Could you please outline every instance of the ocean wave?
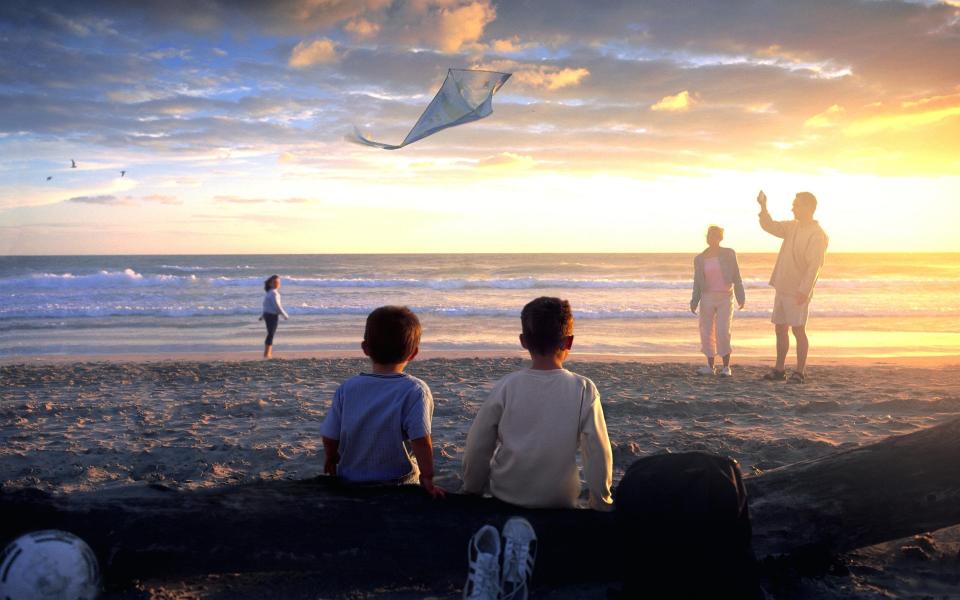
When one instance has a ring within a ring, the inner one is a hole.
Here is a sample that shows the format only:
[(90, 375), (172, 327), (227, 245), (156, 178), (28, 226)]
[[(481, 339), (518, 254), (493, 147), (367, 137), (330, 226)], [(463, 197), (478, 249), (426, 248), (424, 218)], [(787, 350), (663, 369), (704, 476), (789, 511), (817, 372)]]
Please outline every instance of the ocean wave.
[(103, 287), (132, 285), (149, 286), (180, 284), (198, 281), (195, 275), (185, 276), (163, 275), (165, 274), (144, 275), (132, 269), (128, 268), (121, 271), (110, 271), (102, 270), (96, 273), (84, 274), (60, 273), (38, 273), (25, 277), (0, 279), (0, 285), (7, 289), (22, 287), (47, 288), (84, 288), (95, 289)]
[[(668, 290), (691, 289), (692, 281), (685, 279), (643, 279), (519, 277), (513, 278), (349, 278), (282, 276), (283, 281), (289, 288), (338, 289), (378, 289), (382, 288), (448, 291), (479, 289), (523, 290), (536, 289), (607, 289)], [(86, 274), (60, 273), (38, 273), (23, 277), (0, 278), (0, 285), (5, 289), (28, 288), (85, 288), (97, 289), (106, 287), (149, 286), (209, 285), (213, 287), (238, 287), (261, 288), (264, 279), (260, 277), (233, 277), (227, 276), (205, 277), (192, 273), (188, 275), (156, 274), (143, 274), (128, 268), (121, 271), (102, 271)], [(861, 279), (820, 279), (817, 289), (865, 289), (902, 287), (908, 289), (923, 285), (925, 289), (960, 288), (960, 281), (953, 279), (920, 279), (914, 280), (865, 278)], [(769, 287), (766, 279), (753, 278), (743, 281), (746, 289), (765, 289)], [(181, 266), (182, 270), (215, 270), (219, 268)], [(175, 265), (162, 265), (172, 269)]]
[[(0, 320), (15, 319), (61, 319), (103, 317), (125, 317), (130, 316), (145, 317), (178, 318), (259, 315), (259, 308), (255, 306), (227, 306), (197, 305), (149, 306), (130, 304), (71, 306), (50, 304), (25, 307), (0, 307)], [(575, 318), (586, 320), (630, 320), (695, 319), (695, 315), (684, 309), (616, 308), (602, 308), (574, 309)], [(410, 307), (417, 314), (444, 317), (460, 317), (519, 318), (520, 308), (429, 305), (419, 306), (414, 305)], [(960, 317), (960, 310), (947, 309), (942, 311), (916, 310), (901, 310), (885, 312), (872, 312), (861, 310), (835, 310), (811, 311), (816, 318), (875, 318), (892, 317), (931, 318)], [(371, 306), (342, 305), (336, 306), (301, 304), (286, 307), (293, 318), (299, 316), (365, 316), (375, 307)], [(769, 318), (770, 310), (745, 310), (736, 312), (735, 318)]]
[(220, 266), (191, 266), (173, 265), (161, 264), (159, 268), (177, 271), (190, 272), (228, 271), (233, 270), (251, 270), (257, 268), (250, 265), (241, 265), (218, 267)]

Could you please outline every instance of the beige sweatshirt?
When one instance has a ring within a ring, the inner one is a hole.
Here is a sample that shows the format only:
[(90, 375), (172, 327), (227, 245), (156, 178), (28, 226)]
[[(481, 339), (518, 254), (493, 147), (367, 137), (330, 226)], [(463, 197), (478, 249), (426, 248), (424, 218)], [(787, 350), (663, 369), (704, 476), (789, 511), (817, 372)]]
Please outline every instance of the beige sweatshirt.
[(759, 215), (760, 225), (766, 232), (784, 239), (769, 283), (779, 292), (791, 294), (801, 293), (810, 298), (824, 262), (825, 253), (828, 245), (828, 237), (817, 221), (802, 223), (798, 221), (774, 221), (767, 211), (763, 210)]
[(465, 493), (481, 493), (488, 491), (495, 497), (512, 504), (534, 508), (559, 507), (577, 507), (581, 488), (576, 459), (578, 449), (582, 451), (584, 478), (590, 493), (590, 507), (600, 510), (611, 509), (612, 454), (598, 390), (591, 380), (564, 369), (550, 370), (523, 369), (506, 376), (497, 383), (478, 413), (468, 435), (464, 459), (463, 488)]

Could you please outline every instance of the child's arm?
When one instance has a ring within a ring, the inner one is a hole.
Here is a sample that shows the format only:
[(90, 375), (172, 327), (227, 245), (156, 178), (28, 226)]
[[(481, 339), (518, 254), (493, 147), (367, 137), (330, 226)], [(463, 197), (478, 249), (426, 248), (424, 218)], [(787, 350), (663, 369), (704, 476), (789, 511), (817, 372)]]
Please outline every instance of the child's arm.
[(584, 475), (589, 491), (589, 499), (590, 507), (596, 510), (608, 511), (612, 509), (612, 498), (611, 494), (612, 478), (612, 452), (599, 395), (595, 387), (591, 385), (594, 394), (594, 398), (581, 431), (581, 450), (583, 455)]
[(325, 462), (324, 471), (327, 475), (336, 476), (336, 468), (340, 460), (339, 449), (339, 440), (337, 440), (322, 436), (322, 442), (324, 447), (325, 457)]
[(409, 441), (420, 470), (420, 485), (434, 498), (443, 498), (446, 492), (441, 488), (437, 487), (433, 484), (434, 474), (433, 454), (432, 439), (430, 435)]
[(490, 463), (497, 444), (499, 420), (502, 414), (503, 406), (496, 388), (487, 400), (481, 407), (476, 416), (468, 434), (463, 461), (463, 492), (470, 494), (482, 494), (489, 484)]
[(320, 430), (325, 456), (325, 463), (324, 470), (327, 475), (337, 475), (337, 465), (340, 461), (339, 446), (339, 439), (341, 435), (342, 407), (343, 401), (342, 386), (337, 389)]

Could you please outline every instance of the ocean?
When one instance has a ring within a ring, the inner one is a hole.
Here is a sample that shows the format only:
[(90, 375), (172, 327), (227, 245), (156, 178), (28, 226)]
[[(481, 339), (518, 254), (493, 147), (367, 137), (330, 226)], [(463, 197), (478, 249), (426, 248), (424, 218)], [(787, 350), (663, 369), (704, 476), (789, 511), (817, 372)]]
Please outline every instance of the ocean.
[[(696, 317), (689, 312), (693, 254), (589, 254), (495, 255), (425, 255), (263, 255), (0, 257), (0, 355), (6, 359), (44, 355), (73, 356), (260, 351), (264, 334), (263, 324), (258, 321), (265, 277), (275, 273), (283, 278), (282, 299), (292, 319), (281, 322), (274, 349), (280, 357), (284, 352), (357, 351), (366, 313), (381, 304), (404, 304), (419, 314), (424, 326), (422, 350), (434, 352), (517, 352), (520, 308), (530, 299), (544, 294), (570, 299), (576, 317), (575, 352), (645, 356), (695, 356), (699, 351)], [(928, 356), (960, 354), (960, 254), (829, 254), (812, 304), (810, 329), (813, 356), (845, 357)], [(766, 284), (775, 259), (774, 254), (742, 254), (740, 260), (747, 293), (747, 306), (735, 315), (733, 336), (735, 356), (766, 357), (772, 353), (770, 315), (774, 291)]]

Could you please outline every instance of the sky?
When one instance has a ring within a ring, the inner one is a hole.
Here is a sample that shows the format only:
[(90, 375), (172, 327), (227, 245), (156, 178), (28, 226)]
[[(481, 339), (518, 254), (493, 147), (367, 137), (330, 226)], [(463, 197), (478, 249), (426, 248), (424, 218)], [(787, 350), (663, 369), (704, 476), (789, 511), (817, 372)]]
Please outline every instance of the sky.
[[(960, 1), (809, 0), (782, 1), (430, 0), (172, 0), (60, 2), (6, 0), (0, 4), (0, 254), (112, 254), (398, 252), (696, 252), (710, 223), (725, 226), (728, 245), (740, 251), (777, 251), (777, 242), (757, 227), (757, 191), (766, 191), (774, 217), (786, 219), (795, 192), (812, 191), (820, 200), (819, 218), (835, 251), (960, 252)], [(396, 143), (404, 137), (451, 68), (485, 68), (514, 74), (494, 99), (493, 115), (390, 152), (349, 143), (345, 137), (356, 127), (374, 139)]]

